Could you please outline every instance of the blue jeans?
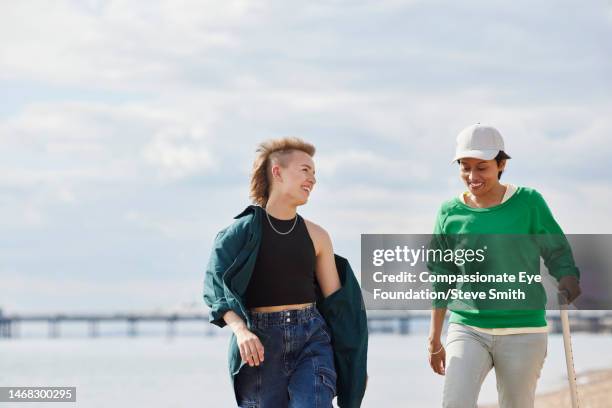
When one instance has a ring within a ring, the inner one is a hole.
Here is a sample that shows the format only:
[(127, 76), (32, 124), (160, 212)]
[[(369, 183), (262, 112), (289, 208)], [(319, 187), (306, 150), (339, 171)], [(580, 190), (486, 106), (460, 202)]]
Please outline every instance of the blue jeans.
[(336, 376), (329, 328), (314, 305), (313, 305), (304, 309), (266, 313), (249, 312), (252, 323), (251, 331), (258, 336), (264, 347), (264, 362), (257, 366), (244, 365), (235, 378), (235, 389), (239, 407), (246, 408), (330, 408), (336, 392)]

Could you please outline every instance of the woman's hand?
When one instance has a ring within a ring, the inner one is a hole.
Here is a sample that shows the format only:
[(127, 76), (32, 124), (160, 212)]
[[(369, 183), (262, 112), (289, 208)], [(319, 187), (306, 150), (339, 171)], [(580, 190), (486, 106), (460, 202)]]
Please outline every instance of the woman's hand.
[(264, 348), (258, 337), (245, 326), (241, 328), (237, 329), (235, 333), (242, 361), (246, 362), (251, 366), (259, 366), (264, 360)]
[(440, 375), (445, 375), (446, 356), (444, 347), (440, 341), (436, 341), (430, 342), (429, 347), (429, 361), (430, 365), (434, 372)]
[(558, 289), (560, 292), (564, 292), (568, 294), (568, 300), (567, 298), (568, 303), (573, 302), (581, 293), (581, 291), (578, 280), (575, 276), (569, 275), (561, 278), (559, 282)]
[(445, 375), (445, 371), (446, 359), (445, 350), (440, 339), (444, 322), (446, 312), (446, 308), (432, 308), (430, 331), (428, 339), (429, 361), (430, 365), (434, 372), (440, 375)]
[(236, 337), (242, 361), (247, 363), (251, 366), (257, 366), (264, 361), (264, 348), (258, 337), (249, 330), (242, 318), (233, 311), (229, 309), (223, 316), (223, 318), (227, 324), (232, 330)]

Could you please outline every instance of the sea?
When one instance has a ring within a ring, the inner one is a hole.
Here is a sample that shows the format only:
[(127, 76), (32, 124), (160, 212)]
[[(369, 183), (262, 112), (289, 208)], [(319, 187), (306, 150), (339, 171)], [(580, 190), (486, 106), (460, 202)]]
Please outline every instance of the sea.
[[(97, 338), (88, 337), (86, 327), (62, 328), (59, 338), (46, 337), (46, 327), (30, 328), (21, 327), (18, 338), (0, 339), (0, 386), (11, 387), (38, 386), (74, 386), (77, 390), (77, 403), (63, 402), (0, 403), (0, 407), (26, 407), (141, 408), (236, 407), (227, 370), (229, 328), (209, 330), (187, 323), (178, 328), (178, 336), (168, 337), (163, 327), (140, 327), (138, 336), (128, 337), (121, 326), (101, 328)], [(440, 407), (444, 378), (432, 372), (427, 361), (426, 329), (407, 335), (384, 333), (370, 334), (368, 362), (369, 381), (362, 407)], [(576, 369), (579, 374), (591, 370), (612, 369), (612, 334), (573, 333), (572, 340)], [(538, 393), (553, 391), (567, 386), (563, 338), (557, 334), (549, 334), (548, 353), (538, 385)], [(493, 370), (483, 384), (479, 400), (480, 404), (495, 402), (497, 397)]]

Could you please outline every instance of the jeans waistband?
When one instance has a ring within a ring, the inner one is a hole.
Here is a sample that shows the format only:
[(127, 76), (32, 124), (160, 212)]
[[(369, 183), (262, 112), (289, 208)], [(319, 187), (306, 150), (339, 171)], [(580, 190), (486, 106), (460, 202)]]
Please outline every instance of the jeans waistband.
[(297, 324), (303, 324), (319, 313), (314, 303), (304, 308), (274, 312), (258, 312), (248, 311), (250, 319), (253, 325), (259, 327), (286, 325)]

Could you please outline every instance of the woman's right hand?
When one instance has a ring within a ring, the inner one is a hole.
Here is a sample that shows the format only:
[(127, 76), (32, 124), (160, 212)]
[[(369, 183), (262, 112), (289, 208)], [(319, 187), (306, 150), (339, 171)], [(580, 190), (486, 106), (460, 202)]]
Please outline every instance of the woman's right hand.
[(259, 366), (264, 360), (264, 348), (258, 337), (245, 326), (235, 331), (237, 342), (239, 348), (242, 361), (247, 363), (251, 366)]
[(440, 375), (445, 375), (446, 356), (444, 348), (441, 341), (441, 335), (446, 313), (446, 308), (432, 308), (430, 331), (428, 339), (429, 359), (430, 365), (434, 372)]
[(429, 361), (430, 365), (434, 372), (440, 375), (445, 375), (446, 356), (444, 347), (440, 341), (429, 343)]

